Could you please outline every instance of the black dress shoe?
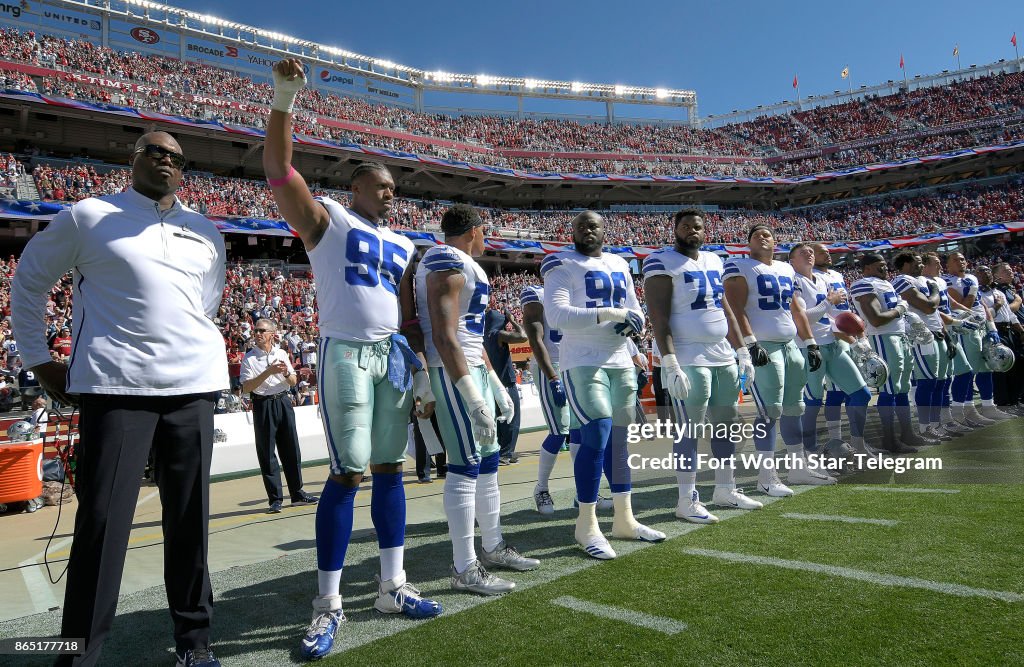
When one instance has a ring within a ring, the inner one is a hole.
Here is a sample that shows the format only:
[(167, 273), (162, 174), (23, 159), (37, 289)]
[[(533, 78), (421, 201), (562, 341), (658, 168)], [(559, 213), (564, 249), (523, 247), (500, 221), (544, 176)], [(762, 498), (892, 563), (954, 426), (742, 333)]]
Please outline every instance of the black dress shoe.
[(282, 501), (273, 501), (266, 512), (270, 514), (281, 513), (282, 509)]
[(313, 496), (305, 491), (300, 491), (292, 497), (292, 504), (316, 504), (318, 501), (318, 497)]

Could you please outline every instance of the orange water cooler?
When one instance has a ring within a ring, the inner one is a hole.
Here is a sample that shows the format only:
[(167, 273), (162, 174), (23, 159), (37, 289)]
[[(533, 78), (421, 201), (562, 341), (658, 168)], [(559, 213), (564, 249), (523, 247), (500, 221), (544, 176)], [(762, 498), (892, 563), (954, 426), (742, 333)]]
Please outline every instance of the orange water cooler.
[(0, 444), (0, 503), (10, 503), (28, 500), (39, 497), (42, 493), (42, 477), (43, 443), (41, 439), (30, 441)]

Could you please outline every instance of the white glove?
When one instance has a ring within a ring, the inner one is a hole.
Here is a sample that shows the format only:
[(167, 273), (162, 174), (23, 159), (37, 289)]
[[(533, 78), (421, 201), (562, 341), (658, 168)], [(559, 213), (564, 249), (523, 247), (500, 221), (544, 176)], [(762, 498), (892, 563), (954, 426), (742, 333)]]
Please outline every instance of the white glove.
[(515, 413), (514, 408), (514, 404), (508, 392), (493, 369), (490, 369), (488, 376), (488, 381), (495, 400), (501, 413), (497, 420), (506, 423), (511, 422)]
[(737, 368), (738, 376), (746, 376), (748, 382), (753, 380), (755, 372), (755, 368), (753, 364), (749, 350), (745, 347), (741, 347), (736, 350), (737, 360)]
[(677, 400), (683, 401), (687, 398), (690, 388), (689, 381), (687, 377), (681, 370), (675, 354), (670, 354), (662, 356), (662, 382), (671, 397)]
[(306, 80), (304, 73), (290, 78), (282, 74), (275, 69), (272, 73), (274, 82), (274, 97), (271, 105), (271, 109), (280, 111), (284, 113), (292, 113), (294, 101), (299, 91), (304, 87)]
[(433, 393), (428, 372), (425, 368), (413, 374), (413, 391), (414, 401), (419, 401), (423, 406), (437, 401)]
[(626, 322), (631, 311), (624, 308), (612, 308), (601, 308), (597, 309), (597, 319), (598, 323), (611, 322), (622, 323)]
[(472, 424), (474, 437), (478, 445), (494, 443), (496, 436), (495, 422), (490, 408), (485, 402), (481, 393), (470, 375), (468, 374), (463, 376), (455, 383), (456, 389), (464, 402)]

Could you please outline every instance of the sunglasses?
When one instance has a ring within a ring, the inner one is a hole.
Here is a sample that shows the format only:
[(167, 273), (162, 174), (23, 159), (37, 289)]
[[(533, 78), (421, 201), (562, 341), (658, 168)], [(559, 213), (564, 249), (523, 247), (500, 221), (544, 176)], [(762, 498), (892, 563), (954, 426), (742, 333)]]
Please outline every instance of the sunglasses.
[(183, 169), (186, 163), (186, 159), (184, 155), (154, 144), (148, 144), (135, 150), (134, 153), (144, 153), (146, 157), (150, 158), (156, 161), (160, 161), (165, 157), (169, 157), (172, 166), (179, 170)]
[(275, 333), (274, 330), (264, 329), (260, 329), (259, 328), (255, 329), (256, 334), (257, 333)]

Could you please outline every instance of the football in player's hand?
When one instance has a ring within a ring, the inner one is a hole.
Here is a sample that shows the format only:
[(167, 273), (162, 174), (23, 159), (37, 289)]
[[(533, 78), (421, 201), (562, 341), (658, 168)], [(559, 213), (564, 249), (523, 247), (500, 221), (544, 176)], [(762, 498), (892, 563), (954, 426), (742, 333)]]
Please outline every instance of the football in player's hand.
[(865, 326), (861, 318), (853, 312), (845, 311), (838, 314), (835, 318), (836, 329), (844, 333), (855, 336), (863, 334), (865, 330)]

